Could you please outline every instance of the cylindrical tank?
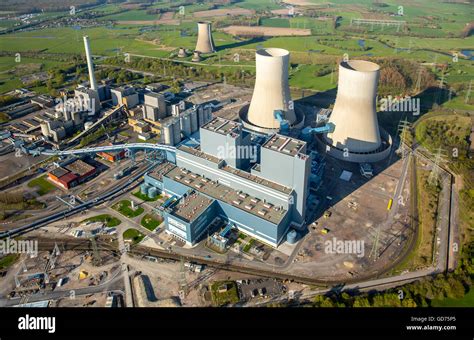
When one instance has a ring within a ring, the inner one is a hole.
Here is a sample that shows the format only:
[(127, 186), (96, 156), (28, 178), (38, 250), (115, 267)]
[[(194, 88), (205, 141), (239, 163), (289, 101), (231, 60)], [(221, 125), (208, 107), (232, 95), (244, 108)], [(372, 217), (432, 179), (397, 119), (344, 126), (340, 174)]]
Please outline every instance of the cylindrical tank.
[(289, 59), (290, 55), (288, 51), (280, 48), (267, 48), (257, 50), (256, 55), (256, 79), (253, 94), (247, 116), (248, 121), (255, 126), (272, 129), (276, 129), (280, 128), (280, 122), (275, 118), (274, 112), (279, 109), (283, 114), (282, 118), (288, 120), (290, 125), (296, 121), (296, 117), (291, 99), (288, 78)]
[(212, 116), (212, 107), (210, 106), (208, 106), (204, 108), (204, 117), (205, 123), (206, 123), (211, 121), (213, 117)]
[(198, 22), (198, 37), (195, 51), (197, 51), (203, 53), (211, 53), (215, 52), (214, 44), (211, 31), (211, 22)]
[(149, 194), (148, 193), (148, 191), (150, 187), (150, 185), (146, 183), (142, 183), (144, 184), (141, 184), (140, 188), (140, 192), (145, 195)]
[(151, 186), (148, 190), (148, 197), (150, 198), (154, 198), (156, 197), (158, 193), (158, 189), (155, 187)]
[(163, 137), (163, 143), (167, 145), (175, 145), (174, 141), (174, 137), (173, 124), (171, 123), (167, 123), (163, 125), (162, 124), (161, 133)]
[(175, 146), (176, 145), (181, 141), (181, 132), (180, 121), (178, 118), (174, 120), (172, 125), (173, 127), (173, 133), (174, 137), (173, 137)]
[(197, 109), (192, 109), (190, 113), (191, 123), (191, 132), (193, 133), (197, 131), (199, 127), (198, 124), (198, 116)]
[(325, 137), (327, 142), (341, 150), (346, 148), (348, 152), (365, 153), (376, 151), (381, 145), (381, 140), (376, 111), (376, 103), (377, 89), (380, 67), (376, 64), (372, 62), (360, 60), (342, 61), (339, 66), (338, 89), (334, 108), (329, 118), (329, 123), (334, 124), (334, 131), (329, 133)]
[(203, 106), (199, 105), (197, 109), (198, 119), (198, 123), (199, 127), (200, 127), (205, 124), (204, 114), (204, 110)]
[(291, 244), (295, 244), (297, 240), (298, 236), (298, 233), (293, 229), (291, 229), (287, 234), (287, 242)]
[(182, 133), (186, 136), (190, 136), (192, 132), (191, 125), (191, 118), (189, 112), (187, 112), (185, 113), (180, 115), (180, 125)]

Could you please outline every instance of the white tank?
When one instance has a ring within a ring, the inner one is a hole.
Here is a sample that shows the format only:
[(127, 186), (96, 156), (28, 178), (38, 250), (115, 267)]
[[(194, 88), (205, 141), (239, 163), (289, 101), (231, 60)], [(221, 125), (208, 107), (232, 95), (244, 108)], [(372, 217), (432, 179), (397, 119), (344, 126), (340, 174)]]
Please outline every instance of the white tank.
[(197, 51), (205, 54), (206, 53), (211, 53), (215, 52), (214, 44), (212, 36), (211, 27), (211, 22), (198, 22), (198, 37), (195, 51)]
[(189, 136), (192, 134), (191, 121), (191, 116), (189, 112), (187, 112), (185, 113), (180, 115), (180, 123), (181, 131), (185, 136)]
[(249, 108), (247, 118), (250, 123), (256, 126), (271, 129), (278, 129), (280, 125), (279, 121), (274, 117), (274, 110), (281, 110), (283, 114), (282, 118), (292, 124), (296, 121), (296, 117), (291, 99), (288, 80), (289, 52), (286, 50), (278, 48), (257, 49), (256, 56), (256, 79), (253, 94)]
[(326, 141), (331, 145), (339, 149), (357, 153), (373, 152), (381, 146), (381, 138), (377, 119), (376, 108), (376, 100), (380, 66), (372, 62), (360, 60), (342, 61), (339, 66), (338, 89), (334, 108), (328, 122), (334, 124), (334, 131), (325, 136)]
[(164, 144), (169, 145), (175, 145), (174, 140), (174, 134), (173, 127), (172, 123), (169, 123), (162, 125), (161, 133), (163, 137), (162, 138)]

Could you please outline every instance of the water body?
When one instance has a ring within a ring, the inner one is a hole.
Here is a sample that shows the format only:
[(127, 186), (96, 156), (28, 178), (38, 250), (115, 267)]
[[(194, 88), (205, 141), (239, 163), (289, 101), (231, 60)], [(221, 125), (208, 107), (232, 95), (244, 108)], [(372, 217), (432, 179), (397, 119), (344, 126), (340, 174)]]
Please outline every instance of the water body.
[(461, 50), (461, 53), (465, 56), (470, 60), (474, 60), (474, 55), (473, 50)]

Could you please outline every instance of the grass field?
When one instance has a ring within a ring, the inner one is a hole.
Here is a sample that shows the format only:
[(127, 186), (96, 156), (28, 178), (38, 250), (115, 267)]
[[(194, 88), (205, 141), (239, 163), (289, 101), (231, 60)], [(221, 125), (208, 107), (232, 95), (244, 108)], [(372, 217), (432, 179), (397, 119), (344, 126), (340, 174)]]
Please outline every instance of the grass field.
[(131, 229), (127, 229), (123, 234), (124, 241), (125, 240), (131, 240), (132, 242), (132, 244), (136, 244), (140, 242), (145, 236), (145, 235), (141, 233), (136, 229), (130, 228)]
[(15, 263), (19, 258), (20, 257), (19, 254), (9, 254), (1, 258), (0, 259), (0, 269), (5, 269), (9, 267)]
[(81, 223), (88, 222), (103, 222), (105, 223), (107, 227), (115, 227), (121, 224), (121, 220), (117, 218), (107, 214), (102, 214), (92, 217), (88, 218), (82, 221)]
[(142, 219), (141, 221), (141, 225), (151, 231), (152, 231), (158, 227), (163, 221), (163, 219), (162, 217), (151, 214), (145, 214)]
[(144, 211), (145, 210), (141, 207), (137, 207), (134, 211), (131, 207), (131, 202), (128, 200), (122, 200), (114, 205), (113, 208), (114, 209), (118, 211), (123, 215), (130, 218), (136, 217), (143, 213)]
[(433, 300), (431, 304), (432, 306), (437, 307), (473, 307), (474, 305), (474, 289), (471, 289), (464, 297), (460, 299), (456, 299), (448, 298), (441, 300)]
[[(221, 306), (227, 304), (234, 304), (240, 301), (236, 282), (232, 281), (217, 281), (211, 284), (211, 289), (212, 299), (215, 306)], [(219, 287), (227, 286), (226, 291), (219, 292)]]
[(133, 193), (134, 196), (144, 201), (151, 202), (151, 201), (155, 201), (161, 198), (162, 196), (163, 195), (159, 195), (154, 198), (151, 198), (147, 195), (143, 194), (139, 191)]
[(36, 187), (38, 188), (37, 193), (41, 196), (46, 194), (57, 189), (55, 186), (46, 179), (47, 175), (42, 175), (44, 176), (39, 177), (28, 182), (28, 187), (32, 188)]

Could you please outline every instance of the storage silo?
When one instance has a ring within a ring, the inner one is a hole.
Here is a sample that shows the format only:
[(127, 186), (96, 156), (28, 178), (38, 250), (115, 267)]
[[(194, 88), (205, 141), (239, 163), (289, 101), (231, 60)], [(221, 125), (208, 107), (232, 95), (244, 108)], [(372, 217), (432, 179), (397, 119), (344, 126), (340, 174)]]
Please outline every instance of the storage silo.
[(161, 125), (161, 132), (163, 143), (167, 145), (175, 145), (174, 140), (174, 135), (173, 126), (172, 122), (168, 122)]
[(141, 184), (140, 188), (140, 192), (145, 195), (149, 194), (148, 193), (148, 191), (150, 187), (150, 185), (146, 183), (142, 183), (144, 184)]
[(187, 137), (191, 135), (192, 134), (191, 121), (191, 117), (189, 112), (184, 112), (186, 113), (181, 114), (179, 118), (180, 122), (181, 132)]
[(148, 188), (148, 194), (147, 192), (148, 197), (153, 199), (154, 198), (158, 195), (158, 189), (156, 187), (150, 186), (149, 190)]
[(172, 124), (173, 128), (174, 141), (174, 145), (178, 144), (181, 140), (181, 132), (180, 121), (177, 117), (176, 119), (174, 119)]
[(191, 125), (191, 131), (192, 133), (196, 132), (199, 128), (198, 121), (198, 116), (197, 109), (193, 109), (190, 111)]

